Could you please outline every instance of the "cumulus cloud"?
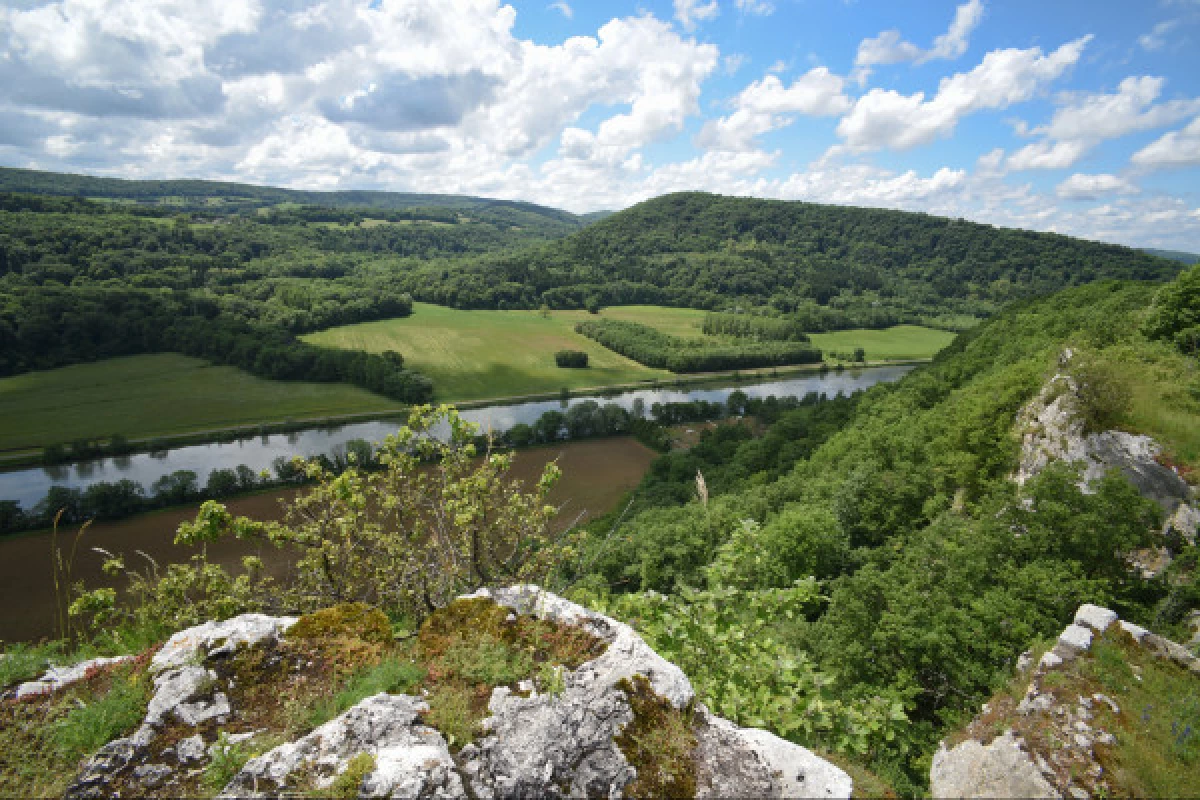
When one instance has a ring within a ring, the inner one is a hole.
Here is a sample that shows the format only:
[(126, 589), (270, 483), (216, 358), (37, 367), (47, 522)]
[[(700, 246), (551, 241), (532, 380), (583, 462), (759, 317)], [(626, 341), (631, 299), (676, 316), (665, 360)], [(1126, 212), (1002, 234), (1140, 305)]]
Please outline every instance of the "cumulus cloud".
[(876, 88), (859, 97), (851, 111), (838, 123), (837, 132), (845, 141), (845, 148), (852, 151), (882, 149), (906, 150), (950, 135), (964, 116), (981, 110), (1002, 109), (1029, 99), (1077, 62), (1090, 39), (1090, 35), (1065, 44), (1049, 54), (1044, 54), (1040, 48), (1000, 50), (989, 52), (980, 64), (969, 72), (956, 74), (941, 81), (936, 95), (927, 101), (923, 92), (907, 95), (895, 91)]
[(796, 115), (833, 116), (845, 113), (851, 106), (851, 102), (844, 92), (845, 80), (823, 67), (816, 67), (786, 87), (777, 75), (770, 74), (746, 87), (734, 98), (735, 113), (708, 122), (697, 137), (697, 145), (707, 149), (743, 151), (757, 147), (756, 136), (789, 125)]
[(1076, 200), (1094, 200), (1106, 195), (1119, 194), (1138, 194), (1138, 188), (1123, 178), (1110, 174), (1090, 174), (1076, 173), (1061, 182), (1056, 188), (1057, 195), (1062, 198)]
[(574, 14), (572, 7), (564, 0), (559, 0), (548, 5), (548, 8), (559, 12), (568, 19), (572, 19)]
[(1178, 99), (1157, 103), (1165, 82), (1164, 78), (1149, 76), (1130, 76), (1121, 81), (1115, 93), (1076, 93), (1064, 95), (1049, 124), (1027, 130), (1030, 135), (1043, 135), (1042, 141), (1021, 148), (1008, 159), (1008, 167), (1013, 170), (1036, 169), (1058, 169), (1071, 167), (1087, 152), (1100, 142), (1168, 125), (1200, 110), (1200, 101), (1193, 99)]
[(1150, 169), (1159, 169), (1200, 165), (1200, 116), (1183, 129), (1170, 132), (1136, 152), (1131, 159), (1134, 165)]
[(877, 36), (865, 39), (860, 42), (856, 56), (854, 76), (861, 84), (865, 82), (874, 66), (912, 61), (920, 64), (936, 59), (954, 59), (963, 55), (968, 48), (970, 35), (982, 20), (984, 9), (983, 0), (971, 0), (957, 7), (955, 15), (947, 31), (936, 37), (932, 46), (927, 50), (903, 39), (901, 33), (895, 29), (882, 32)]

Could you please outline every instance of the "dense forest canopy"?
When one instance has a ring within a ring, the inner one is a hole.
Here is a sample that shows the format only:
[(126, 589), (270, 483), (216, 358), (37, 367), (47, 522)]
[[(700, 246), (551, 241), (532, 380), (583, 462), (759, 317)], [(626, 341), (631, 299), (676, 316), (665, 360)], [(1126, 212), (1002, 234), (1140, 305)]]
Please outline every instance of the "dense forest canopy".
[(564, 239), (497, 256), (493, 254), (427, 266), (411, 290), (418, 299), (465, 307), (494, 307), (544, 302), (552, 307), (652, 303), (719, 309), (735, 306), (756, 307), (796, 317), (810, 330), (917, 322), (955, 328), (992, 313), (1007, 302), (1105, 278), (1165, 280), (1177, 273), (1181, 265), (1126, 247), (907, 212), (721, 196), (703, 193), (679, 193), (656, 198), (609, 216)]

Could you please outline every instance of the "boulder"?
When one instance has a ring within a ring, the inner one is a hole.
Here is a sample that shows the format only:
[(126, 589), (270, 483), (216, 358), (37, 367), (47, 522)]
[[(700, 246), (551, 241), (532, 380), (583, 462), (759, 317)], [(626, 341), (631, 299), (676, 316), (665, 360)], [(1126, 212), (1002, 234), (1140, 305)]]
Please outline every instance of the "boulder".
[(284, 744), (248, 762), (218, 796), (225, 798), (256, 798), (293, 796), (296, 790), (288, 785), (301, 771), (309, 776), (315, 790), (327, 790), (346, 768), (352, 758), (363, 753), (372, 756), (374, 765), (361, 784), (358, 795), (369, 797), (457, 798), (466, 796), (453, 758), (444, 739), (434, 730), (419, 723), (419, 714), (429, 709), (424, 702), (411, 697), (379, 694), (369, 698), (295, 742)]
[(1033, 758), (1022, 747), (1010, 730), (986, 745), (970, 738), (949, 750), (943, 745), (934, 756), (930, 776), (931, 793), (934, 798), (1059, 798), (1059, 794), (1042, 774)]

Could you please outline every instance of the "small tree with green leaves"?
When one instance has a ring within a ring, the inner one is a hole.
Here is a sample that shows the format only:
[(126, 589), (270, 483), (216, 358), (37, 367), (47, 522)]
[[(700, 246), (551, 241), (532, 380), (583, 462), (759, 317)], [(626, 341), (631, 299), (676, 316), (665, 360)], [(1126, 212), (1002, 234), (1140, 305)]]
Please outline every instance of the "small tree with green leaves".
[(378, 453), (380, 469), (367, 472), (353, 466), (336, 475), (314, 460), (303, 467), (313, 484), (286, 506), (283, 522), (262, 523), (231, 515), (220, 503), (205, 503), (195, 521), (181, 526), (177, 540), (186, 543), (212, 541), (224, 535), (265, 539), (297, 553), (295, 573), (282, 595), (293, 609), (310, 609), (343, 602), (364, 602), (420, 619), (467, 590), (525, 580), (545, 580), (557, 552), (548, 527), (557, 510), (545, 500), (561, 471), (549, 463), (531, 488), (509, 475), (514, 455), (492, 451), (489, 440), (482, 454), (475, 444), (478, 427), (462, 419), (454, 408), (422, 406), (413, 410), (407, 425), (385, 440)]

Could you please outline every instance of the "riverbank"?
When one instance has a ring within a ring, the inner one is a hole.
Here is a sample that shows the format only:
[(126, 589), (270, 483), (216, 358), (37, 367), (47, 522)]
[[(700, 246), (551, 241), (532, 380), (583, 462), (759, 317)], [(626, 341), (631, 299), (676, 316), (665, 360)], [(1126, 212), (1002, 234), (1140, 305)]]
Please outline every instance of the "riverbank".
[[(543, 446), (519, 451), (514, 461), (513, 476), (524, 481), (536, 479), (547, 462), (556, 461), (564, 476), (552, 489), (549, 501), (562, 509), (556, 520), (559, 529), (574, 523), (581, 513), (584, 520), (610, 512), (637, 486), (657, 454), (629, 436)], [(52, 635), (55, 597), (52, 583), (51, 534), (45, 530), (0, 537), (0, 642), (28, 641)], [(82, 581), (89, 589), (114, 583), (101, 569), (105, 556), (93, 548), (126, 555), (127, 565), (141, 569), (152, 566), (139, 552), (153, 559), (159, 569), (187, 560), (196, 550), (174, 545), (174, 533), (182, 521), (194, 519), (199, 503), (147, 512), (116, 522), (92, 524), (80, 540), (72, 580)], [(277, 574), (286, 571), (288, 561), (282, 552), (267, 546), (235, 540), (223, 540), (207, 546), (210, 560), (236, 570), (245, 555), (262, 555), (268, 569)], [(232, 513), (263, 520), (281, 519), (282, 502), (304, 489), (288, 488), (240, 496), (222, 501)], [(59, 531), (60, 544), (69, 548), (79, 526), (70, 526)]]
[[(564, 394), (562, 390), (518, 395), (500, 396), (450, 403), (461, 410), (471, 410), (524, 403), (550, 401), (568, 397), (615, 394), (642, 389), (674, 388), (725, 385), (771, 378), (863, 368), (927, 364), (931, 359), (895, 359), (857, 363), (847, 362), (760, 368), (760, 369), (672, 376), (631, 382), (574, 388)], [(407, 418), (407, 407), (398, 405), (390, 409), (317, 416), (300, 416), (251, 424), (216, 427), (165, 435), (126, 438), (119, 452), (107, 452), (101, 447), (86, 458), (129, 456), (195, 445), (230, 442), (254, 437), (341, 426), (354, 423), (393, 419), (402, 422)], [(0, 451), (0, 472), (39, 466), (55, 466), (45, 462), (43, 448), (25, 448), (13, 451)], [(62, 461), (57, 466), (70, 466), (76, 459)]]

